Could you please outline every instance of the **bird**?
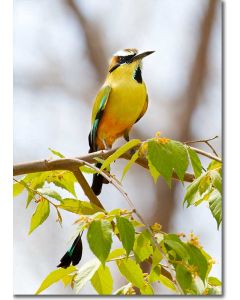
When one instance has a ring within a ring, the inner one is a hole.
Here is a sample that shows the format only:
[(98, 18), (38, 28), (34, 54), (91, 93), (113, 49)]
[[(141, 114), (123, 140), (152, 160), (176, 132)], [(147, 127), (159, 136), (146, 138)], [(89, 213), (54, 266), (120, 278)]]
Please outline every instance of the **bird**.
[[(88, 137), (89, 143), (89, 153), (101, 150), (111, 149), (113, 144), (118, 138), (123, 136), (127, 142), (129, 139), (129, 133), (133, 125), (141, 119), (145, 113), (148, 107), (148, 95), (145, 83), (142, 78), (142, 59), (156, 51), (140, 51), (134, 48), (128, 48), (116, 52), (113, 56), (110, 62), (106, 79), (102, 87), (96, 97), (93, 105), (91, 123), (91, 129)], [(102, 175), (97, 173), (93, 175), (92, 189), (97, 196), (101, 193), (103, 183), (108, 183)], [(101, 163), (97, 162), (96, 167), (101, 168)]]
[[(110, 62), (106, 79), (102, 87), (98, 93), (95, 99), (92, 111), (92, 120), (91, 129), (88, 137), (89, 143), (89, 154), (99, 150), (110, 149), (115, 141), (122, 136), (129, 142), (129, 132), (134, 124), (140, 120), (146, 112), (148, 105), (148, 96), (146, 86), (142, 78), (142, 59), (156, 51), (140, 51), (134, 48), (129, 48), (119, 51), (114, 54)], [(79, 233), (69, 250), (65, 253), (57, 267), (66, 268), (71, 265), (77, 265), (81, 260), (83, 248), (81, 234)], [(101, 174), (93, 174), (93, 182), (91, 188), (97, 196), (101, 193), (103, 183), (108, 183)], [(101, 163), (97, 162), (96, 167), (101, 168)]]

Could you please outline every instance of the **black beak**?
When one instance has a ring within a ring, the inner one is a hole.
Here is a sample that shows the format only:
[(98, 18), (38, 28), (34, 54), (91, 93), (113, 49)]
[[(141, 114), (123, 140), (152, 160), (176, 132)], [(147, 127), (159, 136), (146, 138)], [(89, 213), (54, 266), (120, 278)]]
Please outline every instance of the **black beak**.
[(133, 57), (132, 61), (143, 59), (145, 57), (155, 52), (156, 51), (148, 51), (140, 53)]

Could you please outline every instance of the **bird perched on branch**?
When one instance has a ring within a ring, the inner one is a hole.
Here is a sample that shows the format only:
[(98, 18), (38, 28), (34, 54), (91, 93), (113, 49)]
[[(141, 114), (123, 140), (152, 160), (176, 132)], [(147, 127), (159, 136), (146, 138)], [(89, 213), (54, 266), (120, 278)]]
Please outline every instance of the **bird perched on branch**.
[[(142, 59), (155, 51), (140, 52), (136, 49), (126, 49), (115, 53), (111, 60), (106, 80), (103, 86), (97, 95), (93, 106), (92, 117), (92, 127), (89, 136), (89, 140), (90, 152), (111, 148), (116, 139), (122, 136), (129, 142), (129, 132), (133, 125), (140, 120), (147, 110), (148, 104), (148, 97), (145, 84), (142, 79)], [(67, 268), (70, 264), (74, 265), (78, 264), (82, 256), (82, 247), (81, 234), (79, 234), (74, 241), (73, 244), (61, 259), (60, 263), (57, 267)], [(102, 185), (105, 179), (99, 174), (94, 174), (93, 178), (92, 189), (97, 196), (101, 193)], [(99, 169), (101, 166), (101, 162), (96, 164)]]
[[(147, 56), (153, 53), (154, 51), (139, 52), (137, 49), (125, 49), (115, 53), (110, 62), (107, 76), (104, 84), (96, 96), (92, 112), (92, 127), (89, 136), (90, 153), (100, 150), (106, 149), (110, 149), (117, 138), (124, 136), (125, 140), (129, 142), (129, 132), (134, 124), (139, 121), (146, 111), (148, 106), (148, 98), (146, 86), (142, 78), (142, 59)], [(107, 183), (101, 174), (94, 174), (93, 177), (92, 189), (97, 196), (101, 193), (103, 183)], [(99, 169), (101, 166), (101, 162), (96, 164)]]

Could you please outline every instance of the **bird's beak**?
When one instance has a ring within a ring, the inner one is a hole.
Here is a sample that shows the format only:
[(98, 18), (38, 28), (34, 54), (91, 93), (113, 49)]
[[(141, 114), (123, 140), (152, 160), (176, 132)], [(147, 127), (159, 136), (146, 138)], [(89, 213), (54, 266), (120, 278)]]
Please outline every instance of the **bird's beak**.
[(134, 61), (142, 59), (147, 56), (155, 52), (156, 51), (148, 51), (140, 53), (133, 57), (132, 61)]

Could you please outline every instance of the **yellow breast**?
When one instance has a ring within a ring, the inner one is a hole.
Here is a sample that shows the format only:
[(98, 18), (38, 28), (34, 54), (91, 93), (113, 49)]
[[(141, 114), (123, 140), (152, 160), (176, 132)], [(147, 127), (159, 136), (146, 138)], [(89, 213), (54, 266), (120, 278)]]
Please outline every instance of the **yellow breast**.
[(145, 104), (147, 100), (147, 93), (145, 83), (139, 83), (133, 78), (134, 68), (136, 68), (133, 63), (132, 66), (127, 69), (121, 66), (108, 76), (106, 84), (111, 86), (111, 92), (106, 105), (103, 116), (99, 125), (97, 137), (99, 141), (100, 140), (104, 139), (109, 146), (120, 136), (122, 136), (126, 130), (130, 129), (139, 117), (144, 109)]

